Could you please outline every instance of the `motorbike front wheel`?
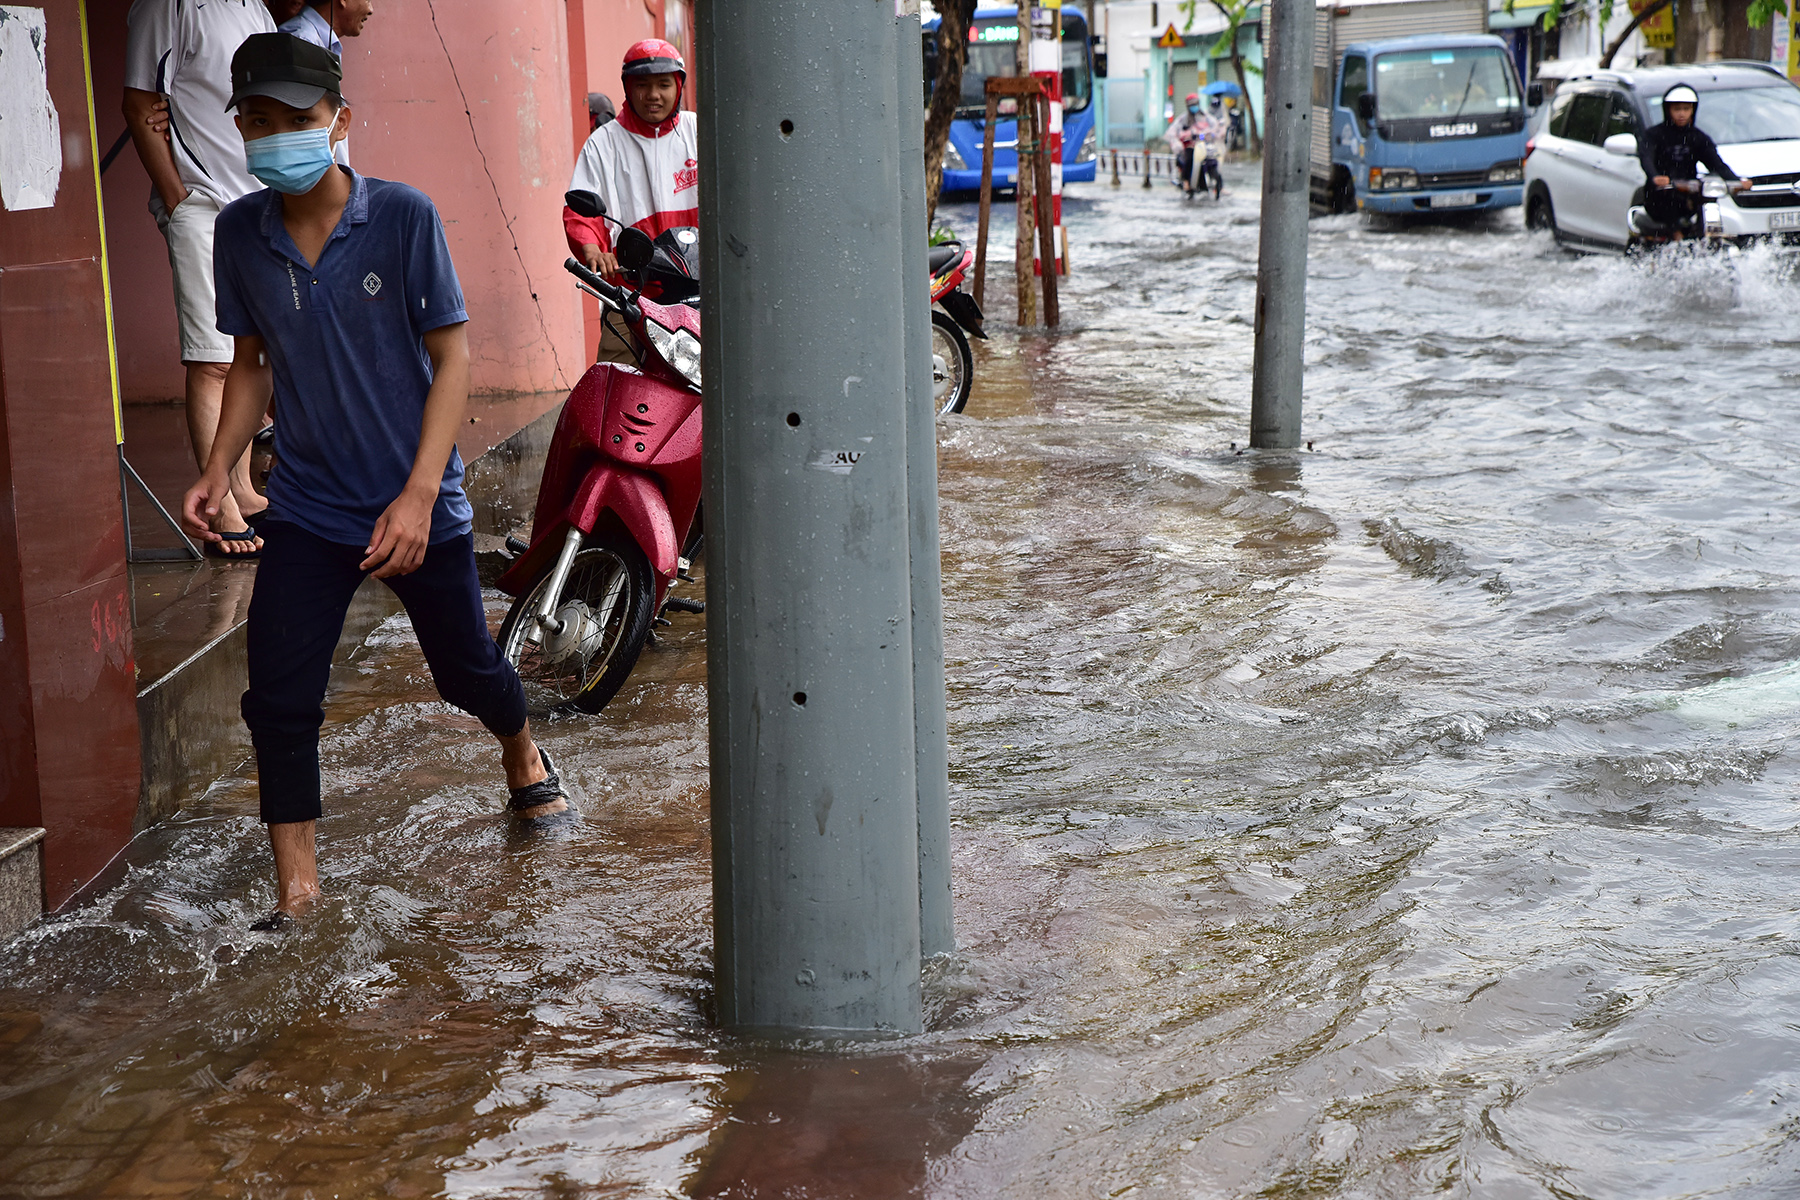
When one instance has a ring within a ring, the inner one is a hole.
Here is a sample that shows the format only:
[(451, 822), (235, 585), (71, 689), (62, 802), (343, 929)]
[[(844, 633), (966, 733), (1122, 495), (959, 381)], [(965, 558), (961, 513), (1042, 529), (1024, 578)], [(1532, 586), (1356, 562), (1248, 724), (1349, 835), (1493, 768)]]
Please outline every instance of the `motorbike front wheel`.
[(647, 639), (653, 618), (654, 581), (643, 549), (620, 531), (587, 534), (554, 604), (555, 624), (546, 628), (538, 618), (555, 564), (551, 561), (513, 605), (496, 636), (502, 653), (519, 673), (530, 706), (542, 709), (574, 709), (591, 714), (599, 712), (619, 690), (631, 671)]
[(973, 364), (971, 347), (963, 331), (948, 314), (934, 309), (932, 315), (933, 403), (936, 416), (963, 412), (972, 387)]

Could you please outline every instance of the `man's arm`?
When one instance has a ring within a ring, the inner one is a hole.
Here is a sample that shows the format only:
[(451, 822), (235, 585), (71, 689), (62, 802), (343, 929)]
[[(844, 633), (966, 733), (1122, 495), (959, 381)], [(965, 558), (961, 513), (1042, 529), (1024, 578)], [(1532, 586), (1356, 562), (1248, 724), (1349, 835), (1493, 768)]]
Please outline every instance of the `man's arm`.
[(1738, 182), (1740, 177), (1723, 159), (1718, 150), (1716, 144), (1709, 136), (1702, 133), (1703, 141), (1699, 158), (1712, 172), (1728, 181)]
[(606, 276), (616, 275), (618, 269), (616, 259), (611, 250), (610, 238), (602, 220), (581, 217), (565, 204), (563, 216), (566, 237), (572, 251), (589, 269)]
[(1666, 187), (1668, 183), (1667, 177), (1660, 174), (1655, 160), (1659, 144), (1658, 135), (1661, 125), (1650, 128), (1638, 137), (1640, 163), (1647, 182), (1652, 188)]
[(464, 421), (469, 385), (469, 354), (465, 321), (427, 331), (422, 340), (433, 366), (433, 381), (425, 403), (419, 446), (411, 473), (399, 497), (388, 506), (376, 523), (362, 568), (378, 579), (409, 573), (421, 566), (430, 540), (432, 515), (440, 491), (444, 470)]
[(225, 379), (220, 418), (211, 453), (200, 479), (187, 491), (182, 505), (183, 524), (191, 535), (210, 541), (222, 540), (211, 528), (211, 522), (218, 514), (221, 502), (229, 493), (228, 471), (242, 456), (258, 429), (272, 394), (272, 371), (266, 361), (264, 340), (259, 336), (234, 337), (234, 357)]
[(167, 123), (166, 104), (158, 93), (127, 87), (124, 91), (122, 111), (137, 154), (166, 208), (171, 212), (187, 195), (187, 189), (181, 179), (166, 132)]

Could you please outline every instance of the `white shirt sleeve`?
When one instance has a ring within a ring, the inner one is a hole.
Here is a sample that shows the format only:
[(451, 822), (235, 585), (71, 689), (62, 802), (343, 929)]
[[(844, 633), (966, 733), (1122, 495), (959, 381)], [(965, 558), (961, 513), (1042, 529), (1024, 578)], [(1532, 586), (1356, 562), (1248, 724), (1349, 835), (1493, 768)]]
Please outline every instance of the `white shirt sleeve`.
[(124, 87), (137, 90), (166, 93), (171, 79), (180, 62), (177, 0), (134, 0), (127, 17), (128, 29)]

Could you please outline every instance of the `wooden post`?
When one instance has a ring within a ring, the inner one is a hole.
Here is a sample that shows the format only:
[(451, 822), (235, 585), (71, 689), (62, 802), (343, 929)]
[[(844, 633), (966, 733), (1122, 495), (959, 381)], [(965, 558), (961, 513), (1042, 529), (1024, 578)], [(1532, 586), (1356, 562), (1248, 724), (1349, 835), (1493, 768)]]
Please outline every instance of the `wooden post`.
[(1118, 188), (1121, 184), (1119, 169), (1119, 158), (1118, 151), (1115, 149), (1111, 151), (1111, 163), (1112, 167), (1111, 180), (1111, 187)]
[(978, 227), (975, 267), (974, 296), (978, 306), (985, 306), (985, 266), (992, 198), (992, 182), (995, 142), (994, 126), (997, 119), (997, 107), (1000, 94), (994, 87), (995, 80), (990, 78), (987, 82)]

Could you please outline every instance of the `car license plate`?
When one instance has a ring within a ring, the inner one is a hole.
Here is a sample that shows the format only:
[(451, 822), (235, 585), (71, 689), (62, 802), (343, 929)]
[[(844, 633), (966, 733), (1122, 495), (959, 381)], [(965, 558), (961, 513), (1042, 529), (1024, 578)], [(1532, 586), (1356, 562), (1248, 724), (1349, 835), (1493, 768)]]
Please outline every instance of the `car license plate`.
[(1771, 230), (1800, 229), (1800, 210), (1771, 213), (1769, 220), (1769, 226)]
[(1435, 208), (1462, 207), (1474, 205), (1477, 201), (1477, 194), (1472, 192), (1450, 193), (1435, 194), (1430, 197), (1430, 207)]

